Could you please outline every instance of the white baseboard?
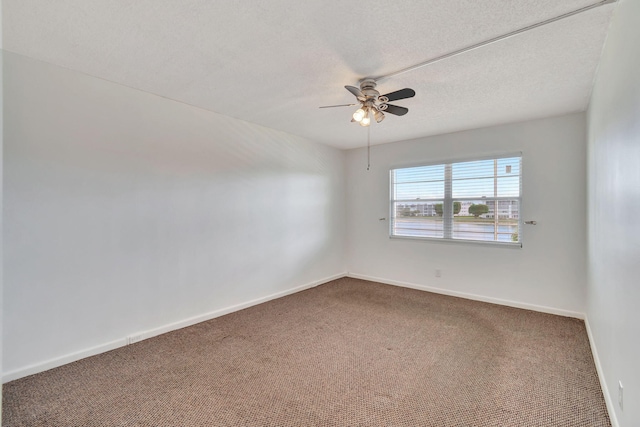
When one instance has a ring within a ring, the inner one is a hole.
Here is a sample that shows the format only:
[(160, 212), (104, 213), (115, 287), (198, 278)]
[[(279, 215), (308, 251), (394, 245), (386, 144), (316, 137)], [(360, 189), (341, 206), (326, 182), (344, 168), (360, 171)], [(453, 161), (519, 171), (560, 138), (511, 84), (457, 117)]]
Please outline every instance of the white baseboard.
[(341, 273), (293, 288), (266, 296), (204, 314), (186, 319), (142, 332), (137, 333), (136, 336), (142, 334), (142, 339), (147, 339), (172, 331), (183, 328), (234, 312), (256, 305), (312, 288), (331, 281), (344, 277), (346, 277), (347, 273)]
[(584, 319), (584, 313), (577, 312), (556, 308), (508, 300), (490, 297), (445, 289), (405, 282), (375, 277), (349, 272), (346, 276), (354, 278), (376, 282), (392, 285), (420, 290), (446, 295), (501, 305), (541, 312), (580, 319)]
[(26, 366), (9, 372), (3, 373), (1, 382), (6, 383), (24, 377), (38, 373), (76, 361), (88, 357), (102, 353), (127, 345), (127, 338), (123, 338), (113, 341), (62, 356), (39, 363)]
[(8, 372), (2, 374), (2, 382), (4, 383), (38, 373), (95, 355), (109, 351), (129, 344), (129, 336), (136, 336), (136, 342), (199, 323), (275, 299), (290, 295), (344, 277), (349, 277), (392, 285), (427, 291), (435, 293), (526, 309), (580, 319), (584, 319), (587, 333), (600, 383), (611, 422), (612, 427), (619, 427), (614, 407), (614, 403), (609, 392), (588, 319), (583, 313), (489, 297), (410, 283), (369, 276), (355, 273), (345, 272), (328, 277), (293, 288), (232, 306), (210, 312), (142, 332), (138, 332), (122, 338), (103, 344)]
[(165, 325), (149, 330), (136, 332), (122, 338), (103, 344), (75, 352), (7, 372), (2, 374), (2, 382), (4, 383), (38, 373), (92, 356), (169, 332), (186, 327), (269, 301), (302, 291), (347, 276), (346, 272), (331, 276), (296, 287), (242, 303), (192, 317)]
[(619, 424), (616, 415), (614, 402), (609, 391), (602, 367), (595, 342), (590, 325), (588, 320), (588, 316), (585, 315), (585, 325), (594, 361), (599, 380), (612, 427), (619, 427)]

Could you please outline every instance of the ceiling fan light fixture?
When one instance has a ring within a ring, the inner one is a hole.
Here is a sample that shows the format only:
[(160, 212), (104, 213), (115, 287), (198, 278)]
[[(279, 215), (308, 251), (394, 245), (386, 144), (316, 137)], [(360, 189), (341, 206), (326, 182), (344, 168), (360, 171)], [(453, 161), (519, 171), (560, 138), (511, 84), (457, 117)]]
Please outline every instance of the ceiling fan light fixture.
[(361, 122), (365, 116), (365, 111), (361, 108), (357, 110), (356, 110), (353, 115), (353, 119), (358, 122)]
[(369, 116), (369, 109), (368, 107), (365, 111), (365, 115), (360, 122), (360, 125), (365, 127), (370, 125), (371, 120)]
[(380, 111), (376, 109), (374, 111), (374, 117), (377, 123), (379, 123), (383, 121), (385, 117), (385, 115)]

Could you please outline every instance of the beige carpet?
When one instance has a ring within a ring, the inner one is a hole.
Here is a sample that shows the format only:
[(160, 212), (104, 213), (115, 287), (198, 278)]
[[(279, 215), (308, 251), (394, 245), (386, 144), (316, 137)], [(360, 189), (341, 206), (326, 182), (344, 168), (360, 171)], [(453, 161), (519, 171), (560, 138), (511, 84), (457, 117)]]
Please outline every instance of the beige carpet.
[(3, 426), (476, 426), (610, 426), (583, 323), (582, 321), (352, 279), (341, 279), (315, 288), (4, 385)]

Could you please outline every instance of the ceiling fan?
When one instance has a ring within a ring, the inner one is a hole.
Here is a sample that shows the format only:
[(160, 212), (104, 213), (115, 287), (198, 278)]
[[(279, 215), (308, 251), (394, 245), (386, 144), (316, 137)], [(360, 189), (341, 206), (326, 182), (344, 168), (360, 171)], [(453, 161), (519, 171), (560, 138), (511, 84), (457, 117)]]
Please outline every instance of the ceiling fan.
[[(344, 87), (354, 95), (359, 102), (360, 108), (353, 113), (351, 122), (357, 122), (362, 126), (369, 126), (372, 118), (379, 124), (385, 117), (384, 112), (399, 116), (403, 116), (408, 112), (407, 108), (391, 104), (389, 102), (413, 97), (417, 93), (412, 89), (406, 88), (383, 95), (376, 90), (376, 81), (371, 78), (366, 78), (360, 82), (360, 88), (348, 85)], [(343, 104), (341, 105), (325, 106), (319, 108), (329, 108), (347, 106), (353, 106), (359, 104)]]

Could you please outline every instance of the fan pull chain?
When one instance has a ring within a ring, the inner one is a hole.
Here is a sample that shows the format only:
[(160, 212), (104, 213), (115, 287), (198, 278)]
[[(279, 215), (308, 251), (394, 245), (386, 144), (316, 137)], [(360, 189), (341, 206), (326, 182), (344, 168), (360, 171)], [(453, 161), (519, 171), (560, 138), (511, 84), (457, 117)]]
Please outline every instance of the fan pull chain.
[(370, 169), (370, 132), (371, 126), (368, 126), (368, 133), (367, 152), (367, 171), (371, 170)]

